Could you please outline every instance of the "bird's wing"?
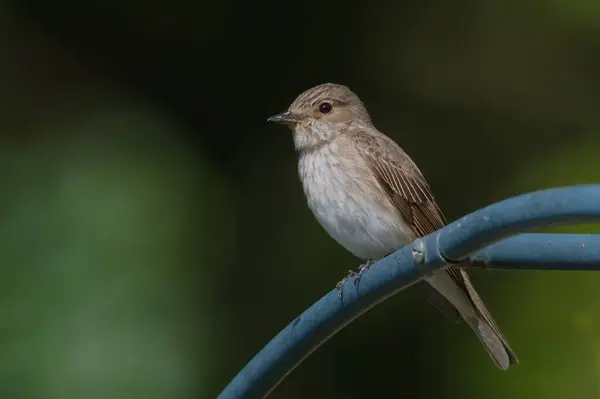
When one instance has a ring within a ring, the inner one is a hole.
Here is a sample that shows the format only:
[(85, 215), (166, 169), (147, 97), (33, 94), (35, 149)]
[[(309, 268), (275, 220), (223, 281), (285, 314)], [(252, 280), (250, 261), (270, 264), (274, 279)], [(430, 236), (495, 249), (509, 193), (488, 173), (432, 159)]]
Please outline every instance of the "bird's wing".
[[(422, 237), (434, 232), (448, 223), (436, 202), (428, 184), (418, 168), (406, 153), (391, 139), (385, 136), (376, 136), (359, 131), (353, 135), (354, 143), (359, 153), (369, 166), (406, 223), (410, 225), (417, 236)], [(446, 299), (428, 284), (421, 284), (424, 288), (429, 299), (441, 310), (452, 318), (458, 318), (458, 312)], [(466, 282), (459, 270), (447, 269), (447, 271), (467, 297), (471, 297), (471, 293), (467, 286), (471, 283)], [(449, 312), (448, 308), (454, 310)]]
[[(445, 218), (435, 201), (434, 197), (425, 179), (418, 168), (404, 151), (393, 140), (381, 134), (370, 134), (363, 131), (355, 131), (352, 136), (357, 151), (370, 168), (399, 212), (406, 223), (410, 225), (417, 236), (425, 236), (441, 228), (447, 223)], [(466, 270), (449, 268), (446, 271), (478, 313), (487, 323), (502, 342), (512, 363), (518, 361), (483, 302), (472, 285)], [(419, 285), (433, 304), (444, 313), (456, 321), (460, 319), (459, 312), (446, 298), (427, 283), (423, 282)]]
[(417, 167), (403, 150), (392, 140), (384, 136), (377, 136), (359, 132), (353, 135), (354, 143), (358, 151), (369, 166), (406, 222), (410, 225), (418, 236), (425, 236), (446, 225), (446, 220), (436, 203), (433, 195), (425, 179)]
[[(352, 138), (358, 152), (369, 166), (390, 199), (406, 223), (410, 225), (414, 232), (420, 237), (425, 236), (437, 230), (446, 224), (446, 219), (437, 204), (427, 182), (417, 167), (404, 151), (392, 140), (384, 136), (376, 136), (358, 131), (354, 134)], [(454, 321), (460, 321), (460, 315), (457, 309), (442, 295), (429, 284), (423, 282), (417, 285), (435, 307)], [(455, 270), (448, 269), (448, 273), (467, 295), (465, 284), (462, 279)]]

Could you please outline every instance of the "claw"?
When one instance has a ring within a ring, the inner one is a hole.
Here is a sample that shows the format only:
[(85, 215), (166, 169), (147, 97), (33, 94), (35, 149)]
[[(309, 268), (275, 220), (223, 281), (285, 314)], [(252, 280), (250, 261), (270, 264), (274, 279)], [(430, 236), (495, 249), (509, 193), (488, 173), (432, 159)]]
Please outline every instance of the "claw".
[(341, 300), (343, 296), (343, 287), (346, 281), (358, 275), (355, 271), (349, 270), (348, 275), (336, 284), (336, 288), (338, 292), (338, 296)]
[(369, 269), (371, 265), (376, 262), (373, 260), (369, 260), (358, 267), (355, 271), (349, 270), (348, 275), (336, 284), (336, 288), (338, 292), (338, 296), (341, 300), (343, 297), (343, 287), (346, 281), (352, 278), (356, 277), (354, 283), (355, 287), (358, 287), (359, 282), (365, 272)]
[(358, 271), (356, 274), (356, 278), (353, 284), (357, 287), (364, 273), (369, 269), (371, 265), (375, 263), (375, 261), (373, 260), (369, 260), (363, 264), (359, 266)]

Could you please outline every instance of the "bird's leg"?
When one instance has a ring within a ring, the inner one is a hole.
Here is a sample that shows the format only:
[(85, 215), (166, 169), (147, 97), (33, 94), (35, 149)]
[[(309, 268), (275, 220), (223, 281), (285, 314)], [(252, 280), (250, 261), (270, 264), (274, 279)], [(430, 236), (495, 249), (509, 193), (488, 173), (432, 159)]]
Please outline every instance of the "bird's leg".
[(343, 294), (343, 286), (347, 280), (356, 277), (356, 280), (354, 281), (354, 285), (357, 286), (362, 276), (370, 267), (370, 266), (376, 262), (375, 260), (367, 260), (364, 264), (360, 265), (355, 271), (349, 270), (348, 275), (336, 284), (336, 288), (338, 291), (338, 297), (342, 298)]
[(354, 282), (355, 286), (358, 286), (359, 282), (362, 277), (363, 274), (369, 269), (371, 265), (375, 263), (375, 260), (369, 259), (371, 260), (368, 260), (363, 264), (358, 267), (357, 272), (355, 272), (357, 278)]
[(349, 270), (348, 275), (336, 284), (336, 288), (338, 292), (338, 297), (341, 299), (343, 296), (343, 287), (346, 281), (358, 275), (355, 271)]

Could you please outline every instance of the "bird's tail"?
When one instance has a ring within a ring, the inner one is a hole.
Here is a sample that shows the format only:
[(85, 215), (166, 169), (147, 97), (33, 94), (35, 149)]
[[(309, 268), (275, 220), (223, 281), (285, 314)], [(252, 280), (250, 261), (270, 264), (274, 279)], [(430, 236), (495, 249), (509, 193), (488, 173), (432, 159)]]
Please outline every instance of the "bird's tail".
[(469, 299), (475, 309), (474, 314), (463, 314), (463, 317), (483, 344), (496, 365), (505, 371), (511, 364), (518, 364), (518, 358), (511, 348), (483, 302), (474, 288), (465, 270), (461, 269), (457, 272), (461, 277), (468, 293)]
[(454, 318), (453, 313), (445, 310), (454, 308), (473, 330), (482, 343), (494, 362), (500, 369), (505, 370), (512, 364), (518, 363), (518, 358), (511, 348), (471, 283), (468, 275), (464, 269), (455, 269), (437, 273), (425, 279), (440, 295), (428, 295), (430, 300), (435, 303), (440, 310)]

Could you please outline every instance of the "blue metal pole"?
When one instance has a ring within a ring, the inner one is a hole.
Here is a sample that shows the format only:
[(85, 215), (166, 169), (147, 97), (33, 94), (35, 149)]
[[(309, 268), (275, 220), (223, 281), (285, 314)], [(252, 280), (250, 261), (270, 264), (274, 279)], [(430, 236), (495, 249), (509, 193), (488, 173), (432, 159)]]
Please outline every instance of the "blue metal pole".
[(523, 234), (507, 238), (478, 251), (469, 257), (470, 264), (475, 267), (480, 267), (490, 270), (556, 270), (577, 271), (600, 270), (600, 235), (593, 234)]
[[(267, 395), (299, 364), (324, 342), (356, 318), (397, 291), (399, 286), (405, 288), (423, 278), (425, 270), (433, 270), (432, 266), (423, 267), (414, 262), (411, 247), (407, 246), (379, 261), (371, 267), (355, 287), (352, 280), (345, 284), (341, 299), (335, 289), (327, 294), (294, 320), (264, 347), (245, 367), (224, 390), (218, 398), (223, 399), (261, 398)], [(436, 267), (441, 268), (445, 263), (438, 263)]]
[(458, 261), (492, 242), (533, 227), (558, 223), (573, 223), (598, 219), (600, 208), (600, 185), (581, 185), (544, 190), (517, 196), (486, 207), (465, 216), (451, 223), (439, 231), (438, 248), (443, 257), (449, 260)]
[[(264, 347), (240, 372), (220, 394), (219, 399), (262, 398), (269, 394), (294, 368), (329, 338), (363, 313), (390, 296), (424, 278), (426, 274), (460, 262), (472, 255), (472, 260), (489, 268), (527, 268), (528, 259), (533, 261), (534, 268), (543, 269), (545, 264), (550, 265), (549, 269), (557, 269), (559, 264), (567, 265), (563, 260), (569, 259), (577, 244), (581, 236), (570, 239), (562, 235), (553, 237), (553, 242), (561, 242), (561, 248), (557, 250), (545, 244), (551, 238), (534, 235), (520, 235), (492, 245), (487, 251), (476, 252), (483, 247), (521, 230), (550, 223), (600, 219), (600, 184), (545, 190), (508, 199), (472, 213), (376, 262), (363, 276), (357, 285), (352, 279), (344, 285), (343, 298), (339, 298), (336, 290), (331, 291), (294, 320)], [(589, 246), (595, 246), (596, 250), (578, 251), (581, 257), (576, 266), (587, 264), (589, 269), (600, 269), (598, 237), (583, 242)], [(544, 254), (529, 253), (527, 247), (540, 249)], [(523, 256), (523, 261), (519, 260), (518, 256)]]

